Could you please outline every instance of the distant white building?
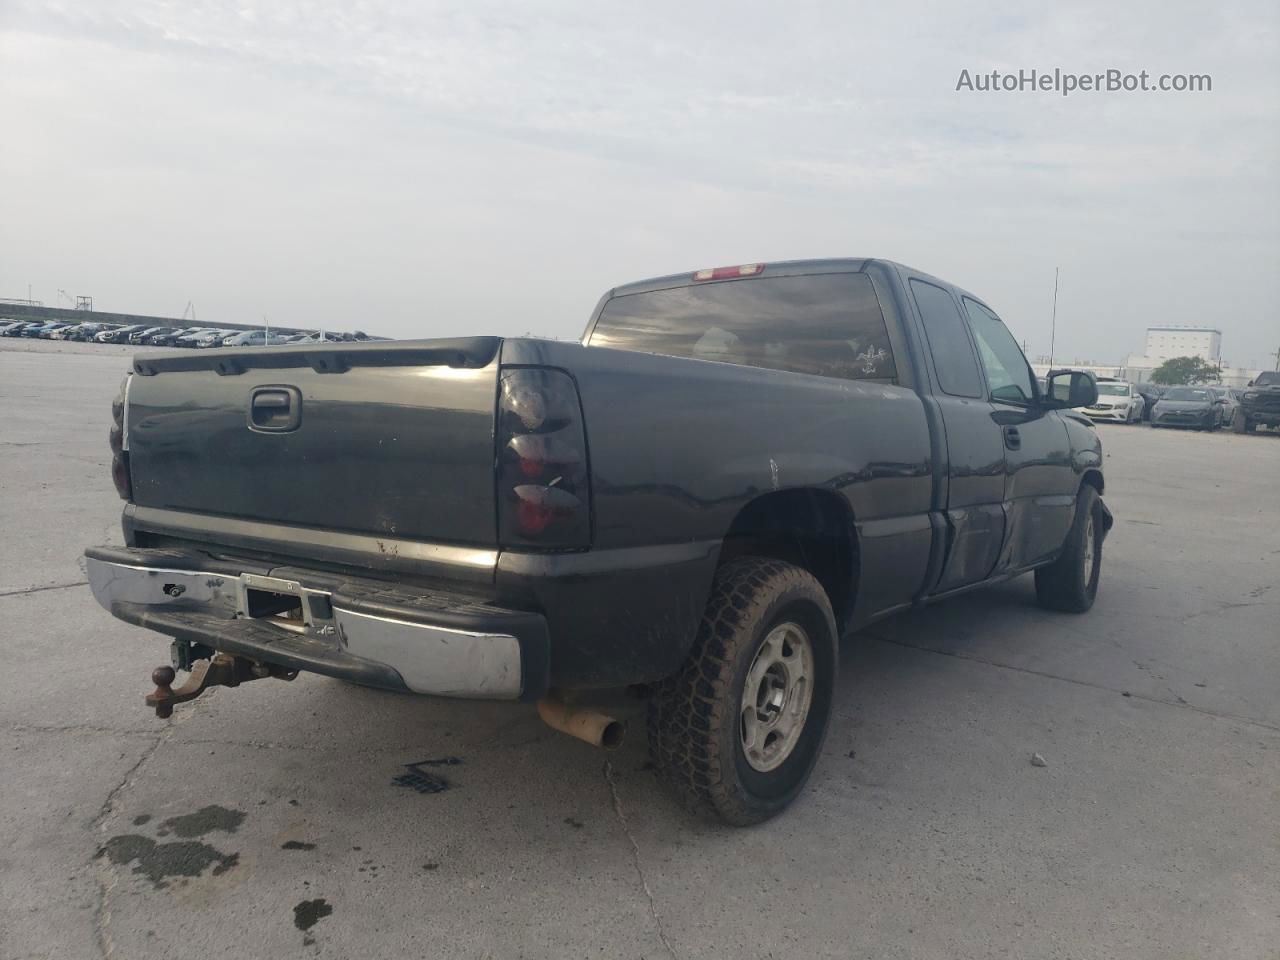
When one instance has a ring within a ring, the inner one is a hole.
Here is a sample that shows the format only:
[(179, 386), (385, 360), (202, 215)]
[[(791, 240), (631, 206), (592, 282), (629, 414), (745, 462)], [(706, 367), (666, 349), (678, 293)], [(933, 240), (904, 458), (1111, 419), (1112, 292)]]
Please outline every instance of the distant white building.
[(1218, 364), (1221, 360), (1221, 331), (1211, 327), (1183, 326), (1147, 327), (1144, 356), (1151, 359), (1158, 359), (1160, 363), (1176, 357), (1200, 357), (1209, 363)]
[(1148, 381), (1151, 372), (1168, 360), (1179, 357), (1200, 357), (1209, 364), (1221, 364), (1221, 331), (1210, 327), (1184, 326), (1157, 326), (1147, 328), (1144, 354), (1130, 354), (1124, 363), (1130, 381)]
[(1206, 362), (1221, 367), (1221, 383), (1230, 386), (1241, 387), (1254, 378), (1259, 371), (1224, 366), (1221, 354), (1222, 333), (1218, 329), (1205, 326), (1170, 326), (1147, 327), (1144, 353), (1130, 355), (1124, 363), (1124, 377), (1132, 382), (1149, 381), (1152, 372), (1168, 360), (1180, 357), (1199, 357)]
[[(1222, 334), (1220, 330), (1205, 326), (1170, 326), (1147, 327), (1144, 353), (1129, 355), (1122, 364), (1113, 365), (1084, 361), (1065, 362), (1059, 359), (1053, 366), (1060, 369), (1074, 369), (1092, 372), (1095, 376), (1121, 379), (1136, 383), (1149, 381), (1152, 373), (1167, 360), (1179, 357), (1199, 357), (1208, 363), (1221, 367), (1221, 383), (1229, 386), (1242, 387), (1259, 374), (1259, 370), (1223, 366), (1221, 354)], [(1050, 369), (1046, 357), (1039, 357), (1031, 364), (1037, 376), (1042, 376)]]

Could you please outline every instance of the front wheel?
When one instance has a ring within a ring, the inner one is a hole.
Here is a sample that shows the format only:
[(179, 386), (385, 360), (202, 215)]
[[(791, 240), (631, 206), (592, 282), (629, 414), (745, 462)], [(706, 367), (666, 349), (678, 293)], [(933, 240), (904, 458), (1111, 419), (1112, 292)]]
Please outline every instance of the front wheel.
[(837, 631), (828, 596), (812, 575), (797, 566), (771, 559), (744, 558), (727, 563), (718, 573), (689, 658), (679, 673), (660, 684), (649, 703), (648, 729), (651, 757), (659, 775), (689, 808), (739, 826), (758, 823), (779, 813), (800, 793), (816, 762), (825, 736), (832, 705), (837, 664)]
[(1090, 609), (1095, 600), (1099, 583), (1103, 541), (1105, 534), (1105, 515), (1100, 496), (1094, 487), (1085, 485), (1078, 495), (1075, 515), (1061, 555), (1052, 564), (1035, 570), (1036, 599), (1042, 607), (1065, 612), (1082, 613)]

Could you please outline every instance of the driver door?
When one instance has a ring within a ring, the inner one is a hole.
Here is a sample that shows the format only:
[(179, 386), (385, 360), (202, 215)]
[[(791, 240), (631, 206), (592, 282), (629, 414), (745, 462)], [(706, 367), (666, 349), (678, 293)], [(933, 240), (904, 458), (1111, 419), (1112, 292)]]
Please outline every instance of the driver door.
[(1067, 428), (1059, 414), (1040, 406), (1032, 372), (1018, 344), (1003, 322), (989, 308), (966, 296), (962, 300), (986, 378), (993, 419), (1000, 427), (1004, 450), (1004, 507), (1007, 519), (1005, 540), (996, 571), (1021, 568), (1050, 558), (1061, 548), (1073, 518), (1077, 491)]

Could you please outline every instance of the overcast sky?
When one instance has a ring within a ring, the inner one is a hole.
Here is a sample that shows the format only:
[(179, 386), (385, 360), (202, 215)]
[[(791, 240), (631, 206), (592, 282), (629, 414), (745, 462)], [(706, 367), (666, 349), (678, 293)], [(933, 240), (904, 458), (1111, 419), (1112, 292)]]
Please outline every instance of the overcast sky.
[[(455, 2), (253, 3), (0, 1), (0, 297), (92, 295), (99, 309), (178, 316), (192, 300), (199, 320), (358, 328), (398, 336), (535, 333), (576, 338), (601, 292), (627, 280), (715, 265), (821, 256), (880, 256), (902, 261), (967, 287), (990, 301), (1034, 354), (1048, 352), (1054, 266), (1061, 266), (1057, 357), (1114, 361), (1140, 348), (1148, 324), (1218, 325), (1230, 363), (1271, 367), (1280, 344), (1280, 8), (1274, 2), (1043, 4), (1021, 2), (769, 4)], [(1211, 74), (1211, 93), (956, 92), (960, 72), (1057, 68), (1080, 74), (1108, 70)]]

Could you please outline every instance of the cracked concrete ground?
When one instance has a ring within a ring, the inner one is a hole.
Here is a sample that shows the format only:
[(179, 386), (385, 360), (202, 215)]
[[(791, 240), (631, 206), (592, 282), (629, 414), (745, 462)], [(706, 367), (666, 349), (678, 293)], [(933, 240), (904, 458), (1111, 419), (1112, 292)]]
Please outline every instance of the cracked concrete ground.
[[(125, 350), (0, 341), (0, 625), (5, 661), (0, 694), (0, 958), (320, 956), (1050, 958), (1280, 957), (1280, 465), (1280, 437), (1188, 434), (1102, 426), (1116, 529), (1107, 544), (1102, 594), (1093, 613), (1077, 618), (1040, 612), (1024, 580), (884, 622), (845, 642), (834, 726), (809, 790), (787, 815), (745, 832), (699, 822), (675, 808), (647, 771), (637, 706), (618, 703), (633, 725), (628, 744), (608, 758), (542, 727), (530, 707), (441, 702), (360, 689), (316, 677), (216, 691), (159, 722), (141, 707), (149, 670), (167, 657), (165, 641), (111, 619), (91, 601), (78, 558), (86, 543), (119, 541), (118, 505), (107, 474), (108, 405), (125, 367)], [(437, 793), (394, 783), (421, 762)]]

